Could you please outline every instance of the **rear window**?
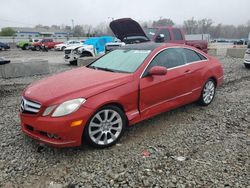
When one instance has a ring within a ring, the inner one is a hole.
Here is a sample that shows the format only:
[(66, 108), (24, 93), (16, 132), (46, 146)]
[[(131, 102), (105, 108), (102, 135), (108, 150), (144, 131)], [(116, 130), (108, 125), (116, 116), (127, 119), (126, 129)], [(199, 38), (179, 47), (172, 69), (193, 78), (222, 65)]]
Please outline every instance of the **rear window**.
[(180, 30), (178, 29), (173, 29), (174, 40), (183, 40), (182, 34)]
[(165, 41), (170, 41), (170, 34), (168, 29), (161, 29), (159, 33), (159, 34), (163, 34), (165, 39)]
[(189, 49), (183, 48), (183, 52), (184, 52), (186, 58), (186, 62), (189, 63), (199, 61), (204, 60), (207, 58), (205, 57), (199, 53), (193, 50)]

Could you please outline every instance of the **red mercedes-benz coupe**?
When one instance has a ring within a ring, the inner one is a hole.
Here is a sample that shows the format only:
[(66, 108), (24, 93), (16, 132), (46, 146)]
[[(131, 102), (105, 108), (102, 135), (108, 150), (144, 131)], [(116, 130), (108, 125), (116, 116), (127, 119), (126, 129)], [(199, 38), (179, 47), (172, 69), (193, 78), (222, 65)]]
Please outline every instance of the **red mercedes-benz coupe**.
[(78, 146), (85, 142), (92, 146), (102, 148), (110, 146), (117, 142), (122, 135), (126, 126), (129, 126), (158, 114), (192, 102), (196, 101), (205, 106), (211, 103), (215, 95), (215, 89), (222, 84), (223, 78), (223, 72), (222, 67), (218, 60), (192, 47), (178, 44), (173, 44), (151, 43), (145, 43), (128, 45), (119, 49), (113, 51), (103, 56), (87, 66), (79, 68), (49, 77), (32, 84), (23, 92), (20, 115), (21, 121), (21, 126), (24, 133), (33, 138), (56, 147), (65, 147)]

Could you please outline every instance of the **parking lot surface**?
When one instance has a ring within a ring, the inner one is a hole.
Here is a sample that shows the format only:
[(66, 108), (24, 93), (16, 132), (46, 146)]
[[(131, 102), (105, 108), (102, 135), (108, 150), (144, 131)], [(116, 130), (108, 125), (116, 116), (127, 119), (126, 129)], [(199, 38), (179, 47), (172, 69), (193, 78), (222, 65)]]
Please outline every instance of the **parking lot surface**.
[[(207, 107), (200, 107), (194, 103), (160, 115), (135, 125), (127, 130), (121, 140), (113, 147), (101, 150), (90, 148), (84, 145), (80, 148), (62, 149), (57, 149), (46, 146), (40, 146), (33, 140), (24, 135), (20, 130), (18, 114), (20, 103), (21, 92), (30, 83), (48, 75), (9, 79), (0, 79), (0, 187), (181, 187), (248, 187), (250, 183), (250, 77), (250, 71), (244, 68), (242, 59), (235, 59), (218, 56), (223, 65), (225, 77), (223, 86), (217, 90), (216, 97), (212, 104)], [(63, 52), (30, 52), (15, 50), (1, 53), (0, 54), (12, 59), (37, 58), (49, 59), (51, 74), (75, 68), (63, 62)]]

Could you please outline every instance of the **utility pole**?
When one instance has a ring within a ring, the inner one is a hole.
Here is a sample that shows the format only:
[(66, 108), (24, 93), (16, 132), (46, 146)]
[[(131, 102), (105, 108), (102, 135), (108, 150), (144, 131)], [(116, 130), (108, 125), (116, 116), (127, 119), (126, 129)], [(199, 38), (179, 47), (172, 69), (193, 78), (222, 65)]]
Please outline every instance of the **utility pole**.
[(71, 22), (72, 20), (72, 35), (74, 38), (74, 20), (72, 18)]

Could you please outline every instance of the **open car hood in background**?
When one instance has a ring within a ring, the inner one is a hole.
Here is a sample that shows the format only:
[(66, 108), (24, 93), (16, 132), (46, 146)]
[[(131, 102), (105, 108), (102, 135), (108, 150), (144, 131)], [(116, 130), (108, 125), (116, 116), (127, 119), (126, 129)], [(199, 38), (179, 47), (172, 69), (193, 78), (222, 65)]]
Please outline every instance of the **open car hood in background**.
[(130, 18), (121, 18), (123, 19), (118, 19), (113, 21), (110, 23), (110, 27), (113, 32), (117, 38), (126, 43), (125, 39), (128, 37), (133, 37), (135, 41), (138, 38), (142, 38), (145, 40), (140, 40), (140, 42), (145, 42), (150, 40), (146, 35), (145, 33), (139, 24), (134, 20)]

